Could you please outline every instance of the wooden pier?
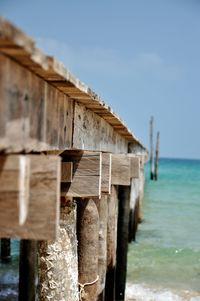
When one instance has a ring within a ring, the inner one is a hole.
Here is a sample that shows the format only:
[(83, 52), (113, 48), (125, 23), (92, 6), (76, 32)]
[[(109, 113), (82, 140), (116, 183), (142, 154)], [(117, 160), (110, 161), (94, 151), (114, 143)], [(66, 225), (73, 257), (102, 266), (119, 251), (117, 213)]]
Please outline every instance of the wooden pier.
[(19, 300), (64, 301), (105, 301), (124, 300), (128, 243), (134, 239), (138, 223), (141, 219), (144, 179), (144, 164), (147, 153), (145, 148), (120, 119), (93, 91), (75, 77), (57, 59), (45, 55), (36, 48), (34, 41), (3, 18), (0, 18), (0, 238), (17, 238), (21, 240), (20, 257)]

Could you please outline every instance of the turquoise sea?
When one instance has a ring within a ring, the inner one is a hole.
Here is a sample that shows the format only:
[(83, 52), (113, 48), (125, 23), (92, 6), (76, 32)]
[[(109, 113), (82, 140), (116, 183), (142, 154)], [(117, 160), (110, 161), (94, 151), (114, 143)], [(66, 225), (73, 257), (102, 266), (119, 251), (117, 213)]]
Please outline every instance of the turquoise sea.
[(136, 242), (129, 245), (128, 264), (128, 277), (127, 292), (128, 300), (147, 301), (157, 301), (200, 300), (200, 160), (166, 159), (159, 159), (159, 176), (158, 181), (149, 181), (149, 165), (147, 162), (146, 171), (145, 191), (143, 215), (143, 222), (139, 225), (139, 229), (136, 238)]

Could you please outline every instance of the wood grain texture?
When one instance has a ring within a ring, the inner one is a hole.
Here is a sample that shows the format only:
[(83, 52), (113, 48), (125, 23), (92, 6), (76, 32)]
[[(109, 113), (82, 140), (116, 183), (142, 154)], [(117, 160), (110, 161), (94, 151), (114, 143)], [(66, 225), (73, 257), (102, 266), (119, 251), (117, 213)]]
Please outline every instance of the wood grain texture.
[(79, 149), (97, 151), (114, 152), (112, 153), (121, 152), (126, 153), (128, 148), (128, 141), (116, 132), (110, 124), (109, 124), (102, 118), (81, 104), (75, 103), (74, 123), (73, 140), (73, 147)]
[(25, 68), (1, 54), (0, 55), (0, 150), (5, 150), (6, 152), (37, 151), (64, 150), (71, 147), (72, 137), (73, 103), (68, 97)]
[[(0, 225), (2, 226), (7, 225), (8, 227), (13, 225), (17, 225), (19, 226), (24, 224), (26, 220), (28, 212), (28, 208), (30, 195), (29, 196), (30, 176), (30, 162), (29, 158), (23, 155), (15, 155), (5, 156), (1, 155), (0, 158), (0, 209)], [(4, 237), (2, 232), (0, 237)]]
[[(12, 163), (12, 169), (16, 168), (12, 175), (7, 166), (8, 171), (6, 175), (1, 172), (1, 183), (3, 182), (2, 175), (6, 178), (3, 185), (0, 185), (2, 190), (0, 194), (0, 204), (1, 208), (0, 213), (0, 237), (9, 237), (27, 239), (55, 239), (59, 220), (60, 180), (60, 158), (56, 156), (32, 155), (23, 156), (29, 160), (30, 160), (30, 169), (28, 174), (29, 180), (28, 190), (29, 194), (26, 201), (28, 205), (26, 217), (20, 225), (19, 220), (19, 213), (18, 202), (20, 194), (25, 197), (27, 194), (19, 189), (19, 185), (21, 178), (22, 171), (18, 168), (21, 156), (15, 156), (16, 166)], [(13, 181), (13, 176), (17, 180)], [(22, 183), (20, 187), (23, 187)]]
[(101, 192), (105, 194), (110, 194), (111, 192), (111, 165), (112, 155), (108, 153), (102, 153), (102, 173), (101, 188)]
[(66, 151), (62, 161), (66, 162), (73, 162), (73, 168), (72, 183), (62, 183), (61, 188), (61, 192), (62, 196), (75, 197), (90, 197), (95, 196), (100, 197), (101, 193), (101, 173), (102, 157), (100, 152), (93, 152), (71, 151)]
[(130, 185), (130, 180), (131, 176), (130, 171), (130, 165), (131, 167), (130, 159), (127, 155), (123, 154), (112, 154), (112, 172), (111, 183), (114, 185)]

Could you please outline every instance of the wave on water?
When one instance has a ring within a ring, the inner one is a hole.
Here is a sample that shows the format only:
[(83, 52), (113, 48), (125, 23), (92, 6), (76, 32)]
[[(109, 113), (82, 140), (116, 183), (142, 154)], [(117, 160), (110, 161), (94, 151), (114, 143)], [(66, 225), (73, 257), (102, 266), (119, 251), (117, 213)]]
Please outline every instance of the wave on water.
[(126, 288), (126, 301), (200, 301), (200, 294), (196, 292), (186, 291), (174, 291), (166, 289), (156, 289), (152, 287), (147, 287), (146, 285), (142, 284), (133, 284), (127, 283)]

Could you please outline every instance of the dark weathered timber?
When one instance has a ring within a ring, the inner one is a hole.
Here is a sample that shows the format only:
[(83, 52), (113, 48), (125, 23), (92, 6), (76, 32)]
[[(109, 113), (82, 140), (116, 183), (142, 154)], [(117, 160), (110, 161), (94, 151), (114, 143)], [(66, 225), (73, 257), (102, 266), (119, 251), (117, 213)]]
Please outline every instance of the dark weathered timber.
[(37, 272), (37, 241), (29, 240), (21, 240), (20, 245), (20, 254), (19, 275), (19, 296), (18, 300), (21, 301), (35, 301), (36, 299), (36, 294)]
[(116, 268), (115, 266), (113, 267), (109, 267), (106, 274), (106, 278), (105, 293), (105, 301), (115, 301), (115, 280), (116, 272)]
[(108, 198), (108, 210), (107, 231), (107, 271), (106, 275), (105, 292), (105, 301), (115, 301), (115, 280), (116, 264), (116, 260), (117, 238), (117, 228), (118, 206), (118, 186), (111, 185), (111, 194)]
[(1, 241), (1, 262), (4, 263), (9, 263), (11, 260), (11, 246), (10, 239), (4, 238), (2, 238)]
[[(96, 280), (98, 275), (98, 261), (99, 239), (99, 216), (96, 204), (92, 199), (80, 199), (77, 203), (77, 216), (78, 214), (77, 223), (78, 253), (79, 283), (83, 285), (86, 283), (90, 283)], [(87, 295), (83, 300), (86, 301), (96, 301), (97, 297), (98, 280), (94, 284), (85, 286), (85, 291)]]
[(124, 301), (125, 295), (126, 276), (127, 268), (127, 261), (128, 241), (129, 223), (130, 201), (130, 186), (119, 186), (119, 192), (118, 196), (119, 200), (119, 211), (118, 218), (117, 251), (117, 258), (116, 271), (115, 294), (115, 300), (118, 301)]

